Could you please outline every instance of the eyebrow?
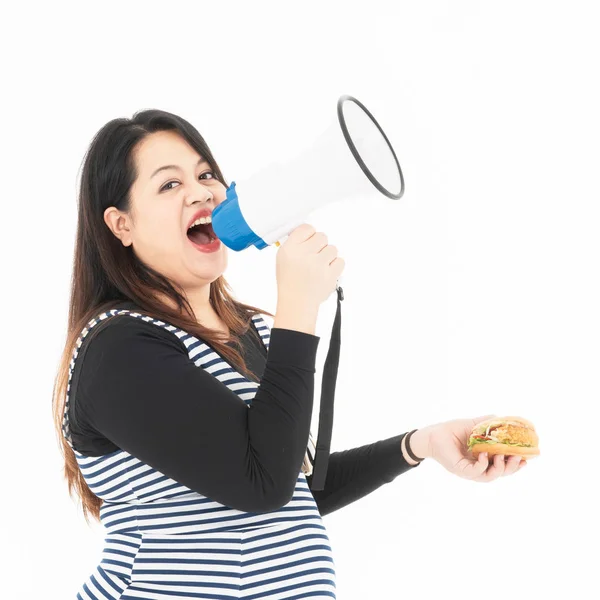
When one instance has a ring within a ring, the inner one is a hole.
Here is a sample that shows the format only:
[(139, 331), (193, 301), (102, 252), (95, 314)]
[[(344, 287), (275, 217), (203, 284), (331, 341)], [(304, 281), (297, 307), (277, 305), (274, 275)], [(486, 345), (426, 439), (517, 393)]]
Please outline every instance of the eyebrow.
[[(166, 166), (159, 167), (150, 177), (150, 179), (154, 178), (158, 173), (164, 170), (170, 169), (174, 169), (181, 170), (181, 169), (182, 168), (177, 165), (164, 165)], [(197, 163), (196, 166), (198, 166), (203, 163), (208, 162), (205, 158), (201, 157), (200, 158)]]

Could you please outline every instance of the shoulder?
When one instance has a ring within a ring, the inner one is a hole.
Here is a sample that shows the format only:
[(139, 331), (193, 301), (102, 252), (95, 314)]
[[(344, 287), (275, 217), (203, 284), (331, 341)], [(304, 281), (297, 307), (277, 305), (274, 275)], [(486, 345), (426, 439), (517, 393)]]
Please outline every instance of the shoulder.
[(78, 403), (87, 405), (101, 399), (104, 404), (108, 395), (117, 397), (141, 384), (154, 380), (158, 377), (164, 377), (190, 363), (188, 352), (183, 342), (172, 332), (157, 324), (126, 313), (112, 315), (102, 319), (92, 326), (83, 338), (73, 366), (71, 395), (78, 396)]
[(129, 313), (110, 315), (104, 313), (97, 318), (92, 326), (88, 326), (86, 333), (80, 336), (80, 346), (77, 363), (89, 363), (91, 356), (95, 361), (105, 361), (110, 358), (144, 355), (148, 352), (152, 353), (161, 348), (169, 351), (188, 355), (186, 347), (180, 338), (171, 330), (162, 325), (144, 318), (136, 317)]

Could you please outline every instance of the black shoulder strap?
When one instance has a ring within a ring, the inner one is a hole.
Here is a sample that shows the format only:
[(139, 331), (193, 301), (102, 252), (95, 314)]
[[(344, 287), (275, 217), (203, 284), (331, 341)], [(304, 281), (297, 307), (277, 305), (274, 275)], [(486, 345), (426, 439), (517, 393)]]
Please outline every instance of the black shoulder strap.
[(339, 362), (341, 339), (341, 302), (344, 298), (342, 287), (337, 286), (336, 290), (337, 294), (337, 306), (328, 353), (324, 365), (321, 393), (318, 434), (311, 486), (311, 490), (320, 490), (324, 489), (330, 451), (333, 424), (335, 391)]

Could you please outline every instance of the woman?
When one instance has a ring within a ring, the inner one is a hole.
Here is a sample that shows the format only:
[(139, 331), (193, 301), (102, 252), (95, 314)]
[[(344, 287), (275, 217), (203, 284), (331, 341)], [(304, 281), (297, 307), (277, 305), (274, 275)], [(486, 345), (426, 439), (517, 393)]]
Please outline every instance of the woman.
[[(85, 158), (81, 181), (68, 336), (54, 391), (53, 411), (64, 454), (69, 493), (75, 490), (81, 499), (86, 520), (90, 514), (105, 525), (106, 537), (101, 562), (80, 588), (77, 599), (136, 598), (335, 598), (335, 566), (322, 516), (351, 503), (417, 466), (423, 458), (433, 458), (456, 476), (487, 482), (513, 473), (526, 463), (517, 457), (471, 460), (465, 452), (468, 433), (475, 423), (491, 415), (442, 423), (331, 455), (324, 490), (310, 491), (315, 446), (310, 435), (316, 353), (319, 339), (314, 333), (319, 307), (334, 290), (345, 263), (324, 235), (305, 223), (293, 231), (277, 252), (277, 307), (275, 315), (233, 299), (223, 276), (227, 263), (227, 248), (214, 238), (205, 218), (225, 199), (226, 182), (201, 134), (184, 119), (163, 111), (149, 110), (107, 123), (95, 136)], [(260, 314), (275, 317), (271, 329)]]

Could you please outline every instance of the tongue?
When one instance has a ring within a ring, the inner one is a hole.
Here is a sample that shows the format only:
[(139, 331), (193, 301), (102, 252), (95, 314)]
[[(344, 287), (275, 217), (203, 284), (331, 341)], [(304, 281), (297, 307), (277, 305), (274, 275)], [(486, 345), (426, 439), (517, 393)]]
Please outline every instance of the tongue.
[(195, 227), (187, 236), (195, 243), (199, 245), (204, 245), (210, 243), (211, 239), (209, 234), (201, 229)]

